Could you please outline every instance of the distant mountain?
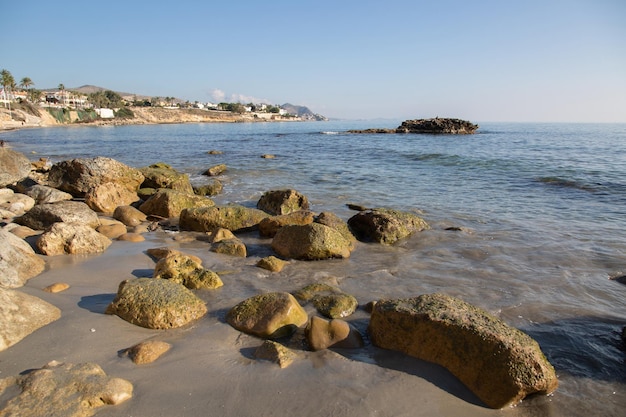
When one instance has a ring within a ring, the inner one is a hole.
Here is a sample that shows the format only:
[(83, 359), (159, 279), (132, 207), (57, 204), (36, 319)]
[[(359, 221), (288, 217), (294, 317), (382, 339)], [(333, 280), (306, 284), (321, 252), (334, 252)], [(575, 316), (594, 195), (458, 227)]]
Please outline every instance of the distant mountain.
[(286, 111), (287, 113), (296, 115), (305, 120), (309, 120), (324, 121), (329, 120), (324, 116), (313, 113), (310, 109), (304, 106), (293, 105), (289, 103), (285, 103), (280, 107)]

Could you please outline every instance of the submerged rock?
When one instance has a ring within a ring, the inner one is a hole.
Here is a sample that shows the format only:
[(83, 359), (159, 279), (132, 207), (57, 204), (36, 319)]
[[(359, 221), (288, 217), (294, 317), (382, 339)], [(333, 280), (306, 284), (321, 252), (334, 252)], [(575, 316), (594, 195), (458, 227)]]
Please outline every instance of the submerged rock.
[(37, 417), (45, 416), (84, 417), (91, 416), (96, 413), (97, 409), (106, 405), (118, 405), (131, 398), (133, 394), (133, 386), (129, 381), (119, 378), (114, 378), (107, 376), (100, 366), (94, 363), (68, 364), (54, 361), (41, 368), (24, 372), (17, 376), (6, 378), (0, 381), (0, 388), (18, 387), (8, 391), (14, 395), (7, 399), (6, 406), (0, 413), (4, 416)]
[(357, 239), (364, 241), (372, 241), (384, 244), (392, 244), (415, 233), (429, 228), (429, 225), (421, 218), (414, 214), (391, 209), (377, 208), (358, 213), (348, 220), (348, 224)]
[(165, 329), (181, 327), (203, 316), (207, 311), (206, 304), (190, 290), (179, 284), (169, 280), (148, 278), (138, 278), (121, 282), (116, 297), (106, 310), (106, 314), (114, 314), (131, 323), (143, 327), (153, 329)]
[(231, 326), (238, 330), (258, 337), (275, 339), (290, 335), (299, 327), (305, 324), (308, 319), (307, 314), (297, 301), (291, 294), (278, 292), (262, 294), (248, 298), (235, 306), (228, 312), (226, 319)]
[(375, 304), (369, 324), (369, 332), (373, 345), (383, 348), (400, 351), (423, 360), (434, 362), (445, 367), (460, 380), (489, 407), (500, 408), (517, 403), (528, 395), (536, 393), (549, 394), (557, 388), (558, 382), (554, 369), (545, 357), (536, 341), (526, 334), (508, 325), (484, 311), (461, 300), (442, 294), (429, 294), (414, 298), (394, 300), (381, 300)]

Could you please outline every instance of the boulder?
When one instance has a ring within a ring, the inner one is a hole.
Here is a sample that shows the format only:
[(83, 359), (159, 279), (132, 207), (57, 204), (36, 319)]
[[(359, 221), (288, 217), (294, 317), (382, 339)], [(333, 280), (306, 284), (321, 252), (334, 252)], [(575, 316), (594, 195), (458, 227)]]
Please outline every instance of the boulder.
[(352, 233), (347, 223), (335, 214), (330, 212), (323, 212), (315, 217), (314, 221), (334, 229), (341, 233), (351, 244), (353, 248), (357, 240)]
[(156, 261), (167, 257), (174, 254), (179, 255), (184, 255), (188, 257), (198, 264), (198, 265), (202, 265), (202, 260), (198, 257), (193, 255), (185, 254), (182, 252), (175, 249), (170, 248), (166, 247), (159, 248), (150, 248), (145, 252)]
[(0, 287), (0, 317), (3, 317), (0, 321), (0, 351), (4, 350), (20, 341), (24, 338), (38, 329), (60, 318), (61, 312), (58, 308), (34, 296), (17, 291)]
[(335, 319), (329, 321), (319, 317), (313, 316), (306, 328), (305, 332), (310, 348), (315, 351), (331, 348), (343, 348), (352, 349), (364, 347), (364, 342), (362, 336), (356, 329), (349, 325), (346, 321)]
[(121, 235), (117, 237), (117, 240), (122, 241), (132, 242), (136, 243), (145, 241), (145, 237), (140, 233), (133, 232), (129, 232)]
[[(36, 231), (26, 226), (21, 226), (14, 223), (11, 224), (15, 226), (10, 228), (10, 232), (16, 236), (22, 239), (25, 239), (29, 237), (37, 235), (42, 233), (42, 231)], [(7, 226), (4, 230), (8, 230)]]
[(54, 224), (43, 233), (37, 240), (35, 244), (40, 253), (50, 256), (65, 254), (92, 254), (104, 252), (112, 243), (110, 239), (88, 226), (60, 222)]
[(269, 256), (259, 260), (255, 266), (268, 270), (272, 272), (279, 272), (289, 263), (274, 256)]
[(171, 349), (171, 344), (162, 341), (154, 340), (149, 340), (137, 344), (129, 348), (125, 349), (121, 354), (126, 355), (136, 364), (147, 364), (156, 361), (158, 358)]
[(153, 329), (165, 329), (181, 327), (205, 315), (207, 311), (206, 304), (190, 290), (179, 284), (170, 280), (147, 278), (138, 278), (136, 279), (126, 280), (120, 283), (116, 297), (106, 310), (106, 314), (114, 314), (131, 323), (143, 327)]
[(207, 169), (203, 174), (203, 175), (212, 176), (216, 176), (220, 175), (225, 172), (227, 168), (226, 164), (218, 164)]
[(223, 190), (223, 186), (221, 182), (217, 179), (213, 179), (210, 183), (194, 187), (193, 186), (194, 194), (204, 196), (214, 196), (220, 194)]
[(190, 257), (183, 254), (173, 254), (161, 259), (156, 263), (153, 277), (159, 279), (167, 279), (177, 283), (181, 284), (190, 289), (215, 289), (224, 285), (218, 274), (207, 269), (202, 268), (200, 264)]
[(259, 234), (264, 237), (274, 237), (277, 231), (282, 227), (288, 225), (304, 225), (313, 223), (314, 219), (314, 213), (307, 210), (300, 210), (288, 214), (272, 216), (264, 218), (259, 224)]
[(110, 239), (115, 239), (121, 236), (127, 232), (127, 228), (122, 222), (115, 224), (100, 225), (96, 229), (97, 232), (102, 234)]
[(131, 398), (133, 393), (133, 386), (129, 381), (119, 378), (114, 378), (107, 376), (100, 366), (94, 363), (68, 364), (54, 361), (39, 369), (30, 370), (4, 380), (9, 389), (5, 390), (12, 395), (6, 399), (6, 406), (2, 411), (2, 416), (39, 417), (43, 416), (86, 417), (94, 415), (100, 407), (107, 405), (118, 405)]
[(49, 185), (71, 194), (75, 197), (84, 197), (86, 193), (102, 184), (109, 183), (116, 183), (121, 185), (131, 192), (136, 192), (143, 181), (144, 177), (140, 171), (113, 159), (105, 157), (98, 157), (94, 158), (79, 158), (60, 162), (53, 165), (50, 170), (48, 179)]
[(113, 214), (113, 218), (121, 222), (127, 226), (132, 227), (140, 225), (143, 222), (147, 220), (146, 214), (132, 206), (123, 205), (115, 208)]
[(317, 260), (333, 258), (349, 258), (352, 247), (351, 243), (342, 236), (337, 230), (318, 223), (311, 223), (313, 224), (298, 226), (284, 226), (278, 230), (271, 244), (272, 249), (281, 257), (303, 260)]
[(282, 215), (301, 210), (309, 210), (309, 203), (307, 197), (292, 189), (286, 189), (284, 190), (278, 190), (268, 191), (263, 194), (257, 203), (257, 208), (273, 215)]
[(167, 164), (162, 162), (146, 167), (140, 168), (141, 173), (144, 175), (145, 179), (140, 188), (144, 188), (163, 189), (161, 188), (176, 190), (182, 192), (182, 193), (193, 194), (193, 189), (190, 183), (188, 175), (177, 171)]
[(181, 212), (179, 225), (181, 230), (185, 230), (205, 232), (211, 232), (219, 228), (224, 228), (236, 233), (257, 228), (259, 223), (263, 218), (268, 217), (267, 213), (260, 210), (245, 207), (240, 205), (232, 204), (232, 205), (208, 207), (200, 207), (185, 209)]
[(244, 243), (238, 238), (234, 237), (229, 239), (222, 239), (218, 241), (213, 243), (210, 250), (213, 252), (232, 256), (243, 257), (245, 258), (247, 255), (247, 249)]
[(19, 181), (28, 176), (31, 170), (31, 164), (28, 158), (22, 154), (11, 149), (0, 147), (0, 187), (5, 187)]
[(37, 205), (22, 216), (15, 219), (16, 223), (29, 227), (36, 230), (43, 230), (58, 222), (75, 223), (95, 228), (100, 224), (98, 215), (83, 202), (73, 201), (63, 201), (55, 203)]
[(299, 301), (305, 303), (310, 301), (319, 313), (329, 318), (333, 319), (346, 317), (353, 314), (358, 306), (358, 301), (354, 296), (344, 293), (340, 289), (324, 283), (317, 283), (308, 285), (300, 290), (296, 291), (293, 295)]
[(11, 288), (22, 287), (27, 280), (41, 273), (45, 268), (45, 263), (43, 259), (37, 255), (29, 244), (12, 233), (0, 228), (0, 287)]
[(307, 314), (294, 297), (287, 293), (278, 292), (257, 295), (247, 299), (234, 306), (227, 314), (226, 320), (234, 328), (245, 333), (264, 338), (275, 339), (290, 335), (299, 327), (305, 324), (308, 319)]
[(148, 215), (154, 215), (166, 218), (173, 217), (179, 217), (182, 210), (188, 208), (207, 207), (211, 207), (215, 205), (213, 201), (207, 197), (195, 195), (191, 193), (181, 192), (169, 189), (160, 189), (139, 207), (139, 210)]
[(269, 361), (279, 364), (280, 368), (284, 368), (292, 364), (297, 355), (294, 352), (281, 344), (271, 340), (265, 340), (262, 345), (257, 348), (254, 353), (254, 358)]
[(67, 201), (72, 199), (74, 197), (70, 194), (48, 186), (36, 184), (37, 185), (30, 186), (24, 193), (29, 196), (35, 200), (36, 204), (40, 204), (55, 203), (61, 201)]
[(391, 209), (377, 208), (358, 213), (348, 220), (348, 225), (358, 240), (365, 241), (372, 241), (384, 244), (392, 244), (415, 233), (429, 228), (428, 224), (421, 218), (414, 214)]
[(136, 191), (132, 191), (127, 188), (126, 185), (117, 183), (105, 183), (96, 186), (88, 190), (85, 195), (85, 203), (94, 211), (105, 213), (112, 213), (119, 206), (127, 206), (135, 202), (140, 201)]
[(4, 191), (0, 195), (0, 209), (11, 213), (13, 217), (19, 216), (32, 209), (35, 204), (35, 200), (27, 195), (18, 193), (14, 193), (12, 189), (1, 189)]
[(558, 384), (554, 369), (545, 357), (536, 341), (526, 334), (508, 325), (486, 312), (459, 299), (442, 294), (427, 294), (415, 298), (378, 301), (374, 306), (369, 325), (370, 338), (375, 346), (402, 352), (420, 359), (433, 362), (445, 367), (460, 380), (489, 407), (500, 408), (517, 403), (528, 395), (536, 393), (549, 394), (557, 388)]

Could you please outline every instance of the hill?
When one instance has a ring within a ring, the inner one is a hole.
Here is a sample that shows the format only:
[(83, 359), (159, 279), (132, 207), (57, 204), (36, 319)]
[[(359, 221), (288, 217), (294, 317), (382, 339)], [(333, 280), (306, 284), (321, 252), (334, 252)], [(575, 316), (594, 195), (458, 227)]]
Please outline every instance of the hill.
[(324, 116), (317, 114), (313, 113), (310, 109), (305, 106), (293, 105), (289, 103), (282, 104), (280, 107), (286, 111), (287, 113), (297, 115), (303, 120), (327, 121), (328, 119)]

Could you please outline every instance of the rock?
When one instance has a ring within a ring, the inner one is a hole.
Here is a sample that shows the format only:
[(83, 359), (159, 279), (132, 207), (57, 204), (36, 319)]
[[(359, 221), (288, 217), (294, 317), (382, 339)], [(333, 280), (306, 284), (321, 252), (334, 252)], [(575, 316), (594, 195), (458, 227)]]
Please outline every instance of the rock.
[(143, 181), (144, 177), (141, 172), (113, 159), (104, 157), (98, 157), (94, 158), (81, 158), (64, 161), (52, 165), (48, 176), (49, 185), (71, 194), (75, 197), (84, 197), (86, 193), (102, 184), (111, 183), (116, 183), (123, 186), (128, 190), (132, 192), (136, 192)]
[(147, 220), (146, 214), (132, 206), (118, 206), (113, 213), (113, 218), (120, 221), (127, 226), (132, 227), (137, 226), (143, 222)]
[(127, 232), (127, 227), (121, 223), (116, 224), (101, 225), (96, 228), (97, 232), (102, 234), (110, 239), (115, 239), (121, 236)]
[(54, 224), (43, 233), (38, 239), (35, 244), (40, 253), (50, 256), (65, 254), (92, 254), (104, 252), (112, 243), (110, 239), (88, 226), (78, 224), (62, 223), (63, 222)]
[(358, 306), (358, 302), (354, 296), (344, 293), (339, 289), (330, 285), (321, 283), (315, 283), (307, 286), (298, 291), (293, 294), (298, 301), (305, 302), (311, 302), (319, 313), (331, 319), (341, 318), (349, 316), (355, 312)]
[(16, 236), (22, 239), (40, 234), (41, 234), (41, 231), (36, 231), (26, 226), (23, 226), (15, 225), (16, 227), (11, 228), (10, 232)]
[(406, 120), (396, 129), (396, 133), (416, 133), (439, 134), (473, 134), (479, 127), (479, 126), (464, 120), (449, 118), (437, 118)]
[(314, 221), (334, 229), (341, 233), (344, 238), (350, 242), (353, 250), (356, 242), (356, 238), (352, 233), (347, 223), (333, 213), (329, 212), (322, 212), (316, 217)]
[(20, 341), (24, 338), (38, 329), (60, 318), (61, 312), (58, 308), (34, 296), (17, 291), (0, 287), (0, 317), (3, 317), (0, 321), (0, 351), (4, 350)]
[(274, 237), (277, 231), (282, 227), (288, 225), (304, 225), (313, 223), (314, 219), (314, 213), (307, 210), (300, 210), (288, 214), (272, 216), (264, 218), (259, 224), (259, 232), (262, 237)]
[(66, 290), (70, 287), (69, 284), (65, 283), (58, 282), (50, 285), (42, 289), (44, 291), (50, 293), (56, 293), (61, 292)]
[(218, 155), (223, 154), (223, 151), (215, 150), (211, 150), (207, 152), (207, 154), (214, 155)]
[(37, 172), (49, 172), (51, 165), (51, 164), (48, 158), (41, 157), (39, 160), (31, 162), (31, 169)]
[(428, 224), (418, 216), (414, 214), (390, 209), (379, 208), (357, 213), (348, 220), (348, 224), (357, 239), (364, 241), (372, 241), (384, 244), (392, 244), (415, 233), (429, 228)]
[(296, 211), (309, 209), (309, 203), (307, 198), (295, 190), (291, 189), (286, 189), (284, 190), (277, 190), (265, 192), (261, 197), (257, 203), (257, 208), (273, 215), (279, 215), (288, 214)]
[(45, 204), (71, 200), (74, 197), (70, 194), (48, 186), (42, 185), (37, 184), (30, 187), (24, 193), (29, 196), (35, 200), (36, 204)]
[(36, 255), (33, 249), (27, 242), (8, 231), (0, 228), (0, 287), (11, 288), (22, 287), (27, 280), (40, 274), (45, 268), (45, 263), (43, 259)]
[(261, 268), (268, 270), (272, 272), (280, 272), (288, 263), (288, 262), (280, 259), (273, 256), (269, 256), (259, 260), (256, 265)]
[(260, 158), (267, 159), (275, 159), (276, 157), (275, 155), (271, 154), (264, 154), (260, 156), (262, 157)]
[(162, 341), (154, 340), (151, 340), (142, 342), (124, 350), (123, 354), (128, 356), (136, 364), (147, 364), (156, 361), (158, 358), (171, 349), (171, 344)]
[(225, 172), (227, 168), (226, 164), (218, 164), (207, 169), (203, 174), (203, 175), (212, 176), (216, 176), (220, 175)]
[(106, 375), (102, 368), (95, 363), (71, 364), (60, 363), (53, 361), (42, 368), (28, 371), (9, 378), (11, 383), (6, 385), (17, 387), (6, 391), (14, 394), (6, 401), (6, 406), (2, 411), (2, 416), (39, 417), (43, 416), (86, 417), (94, 415), (99, 408), (106, 405), (118, 405), (131, 398), (133, 393), (133, 386), (129, 381), (119, 378), (112, 378)]
[(138, 208), (139, 210), (148, 215), (154, 215), (166, 218), (173, 217), (179, 217), (182, 210), (187, 208), (210, 207), (215, 205), (211, 199), (201, 196), (169, 189), (160, 189)]
[(161, 162), (140, 169), (141, 173), (144, 175), (145, 179), (140, 188), (145, 188), (162, 189), (162, 188), (175, 190), (187, 194), (193, 194), (193, 189), (191, 185), (187, 174), (180, 173), (167, 164)]
[(278, 230), (271, 244), (272, 249), (281, 257), (305, 260), (317, 260), (333, 258), (349, 258), (352, 247), (351, 243), (347, 240), (336, 230), (318, 223), (312, 223), (312, 224), (300, 226), (284, 226)]
[(220, 194), (223, 190), (223, 186), (221, 182), (217, 179), (213, 179), (210, 183), (195, 187), (193, 187), (194, 192), (196, 195), (207, 196), (214, 196)]
[(199, 207), (186, 209), (181, 212), (179, 225), (182, 230), (209, 232), (219, 228), (224, 228), (236, 233), (255, 229), (263, 218), (268, 217), (267, 213), (260, 210), (245, 207), (240, 205), (232, 204), (232, 205), (208, 207)]
[(142, 200), (144, 200), (144, 201), (148, 199), (157, 192), (157, 189), (151, 188), (140, 188), (137, 192), (138, 197)]
[(247, 254), (247, 249), (244, 243), (239, 238), (234, 237), (229, 239), (223, 239), (216, 242), (211, 245), (211, 251), (216, 253), (246, 258)]
[(211, 243), (215, 243), (219, 242), (223, 240), (231, 239), (235, 239), (236, 237), (230, 230), (223, 228), (219, 228), (211, 232), (207, 232), (208, 237), (209, 235), (209, 240)]
[(85, 203), (76, 201), (61, 201), (61, 202), (37, 205), (22, 216), (15, 219), (16, 223), (29, 227), (36, 230), (43, 230), (58, 222), (75, 223), (95, 228), (100, 224), (98, 215), (88, 207)]
[(0, 147), (0, 187), (5, 187), (19, 181), (28, 176), (31, 170), (31, 164), (28, 158), (22, 154), (8, 148)]
[(172, 254), (159, 260), (155, 266), (153, 278), (166, 279), (181, 284), (190, 289), (215, 289), (224, 285), (218, 274), (214, 272), (204, 268), (192, 258), (183, 254)]
[(119, 206), (126, 206), (138, 201), (140, 201), (136, 191), (129, 190), (126, 185), (117, 183), (104, 183), (89, 189), (85, 194), (85, 203), (94, 211), (105, 213), (112, 213)]
[(11, 217), (19, 216), (32, 209), (35, 204), (35, 200), (32, 198), (24, 194), (16, 193), (9, 189), (4, 189), (8, 190), (0, 194), (0, 209), (10, 212), (12, 215)]
[(297, 355), (293, 351), (279, 343), (269, 340), (265, 340), (262, 345), (257, 348), (254, 353), (254, 357), (258, 359), (271, 361), (277, 364), (283, 369), (293, 363), (293, 362)]
[(461, 300), (442, 294), (427, 294), (415, 298), (396, 300), (382, 300), (377, 302), (372, 313), (369, 326), (369, 332), (373, 345), (383, 348), (400, 351), (423, 360), (434, 362), (445, 367), (460, 380), (489, 407), (500, 408), (517, 403), (528, 395), (536, 393), (549, 394), (557, 388), (558, 382), (554, 369), (544, 356), (537, 342), (524, 333), (508, 325), (484, 311)]
[(145, 241), (145, 237), (141, 234), (140, 233), (128, 232), (130, 233), (125, 233), (117, 237), (117, 240), (121, 241), (125, 241), (132, 242), (136, 243)]
[(305, 332), (310, 348), (315, 351), (321, 350), (333, 347), (336, 348), (343, 348), (352, 349), (364, 347), (364, 342), (360, 333), (346, 322), (342, 320), (336, 319), (328, 321), (319, 317), (313, 316), (308, 325)]
[(116, 297), (106, 310), (106, 314), (114, 314), (131, 323), (143, 327), (153, 329), (165, 329), (181, 327), (203, 316), (207, 312), (207, 308), (203, 301), (190, 290), (179, 284), (169, 280), (148, 278), (139, 278), (124, 281), (120, 284)]
[(305, 324), (308, 319), (308, 315), (291, 294), (278, 292), (262, 294), (247, 299), (234, 306), (228, 313), (226, 319), (231, 326), (242, 332), (263, 338), (275, 339), (290, 335), (299, 327)]
[(146, 253), (150, 256), (157, 261), (171, 255), (182, 255), (186, 256), (195, 262), (199, 265), (202, 265), (202, 260), (198, 257), (189, 254), (185, 254), (180, 251), (166, 247), (159, 248), (152, 248), (147, 250)]

